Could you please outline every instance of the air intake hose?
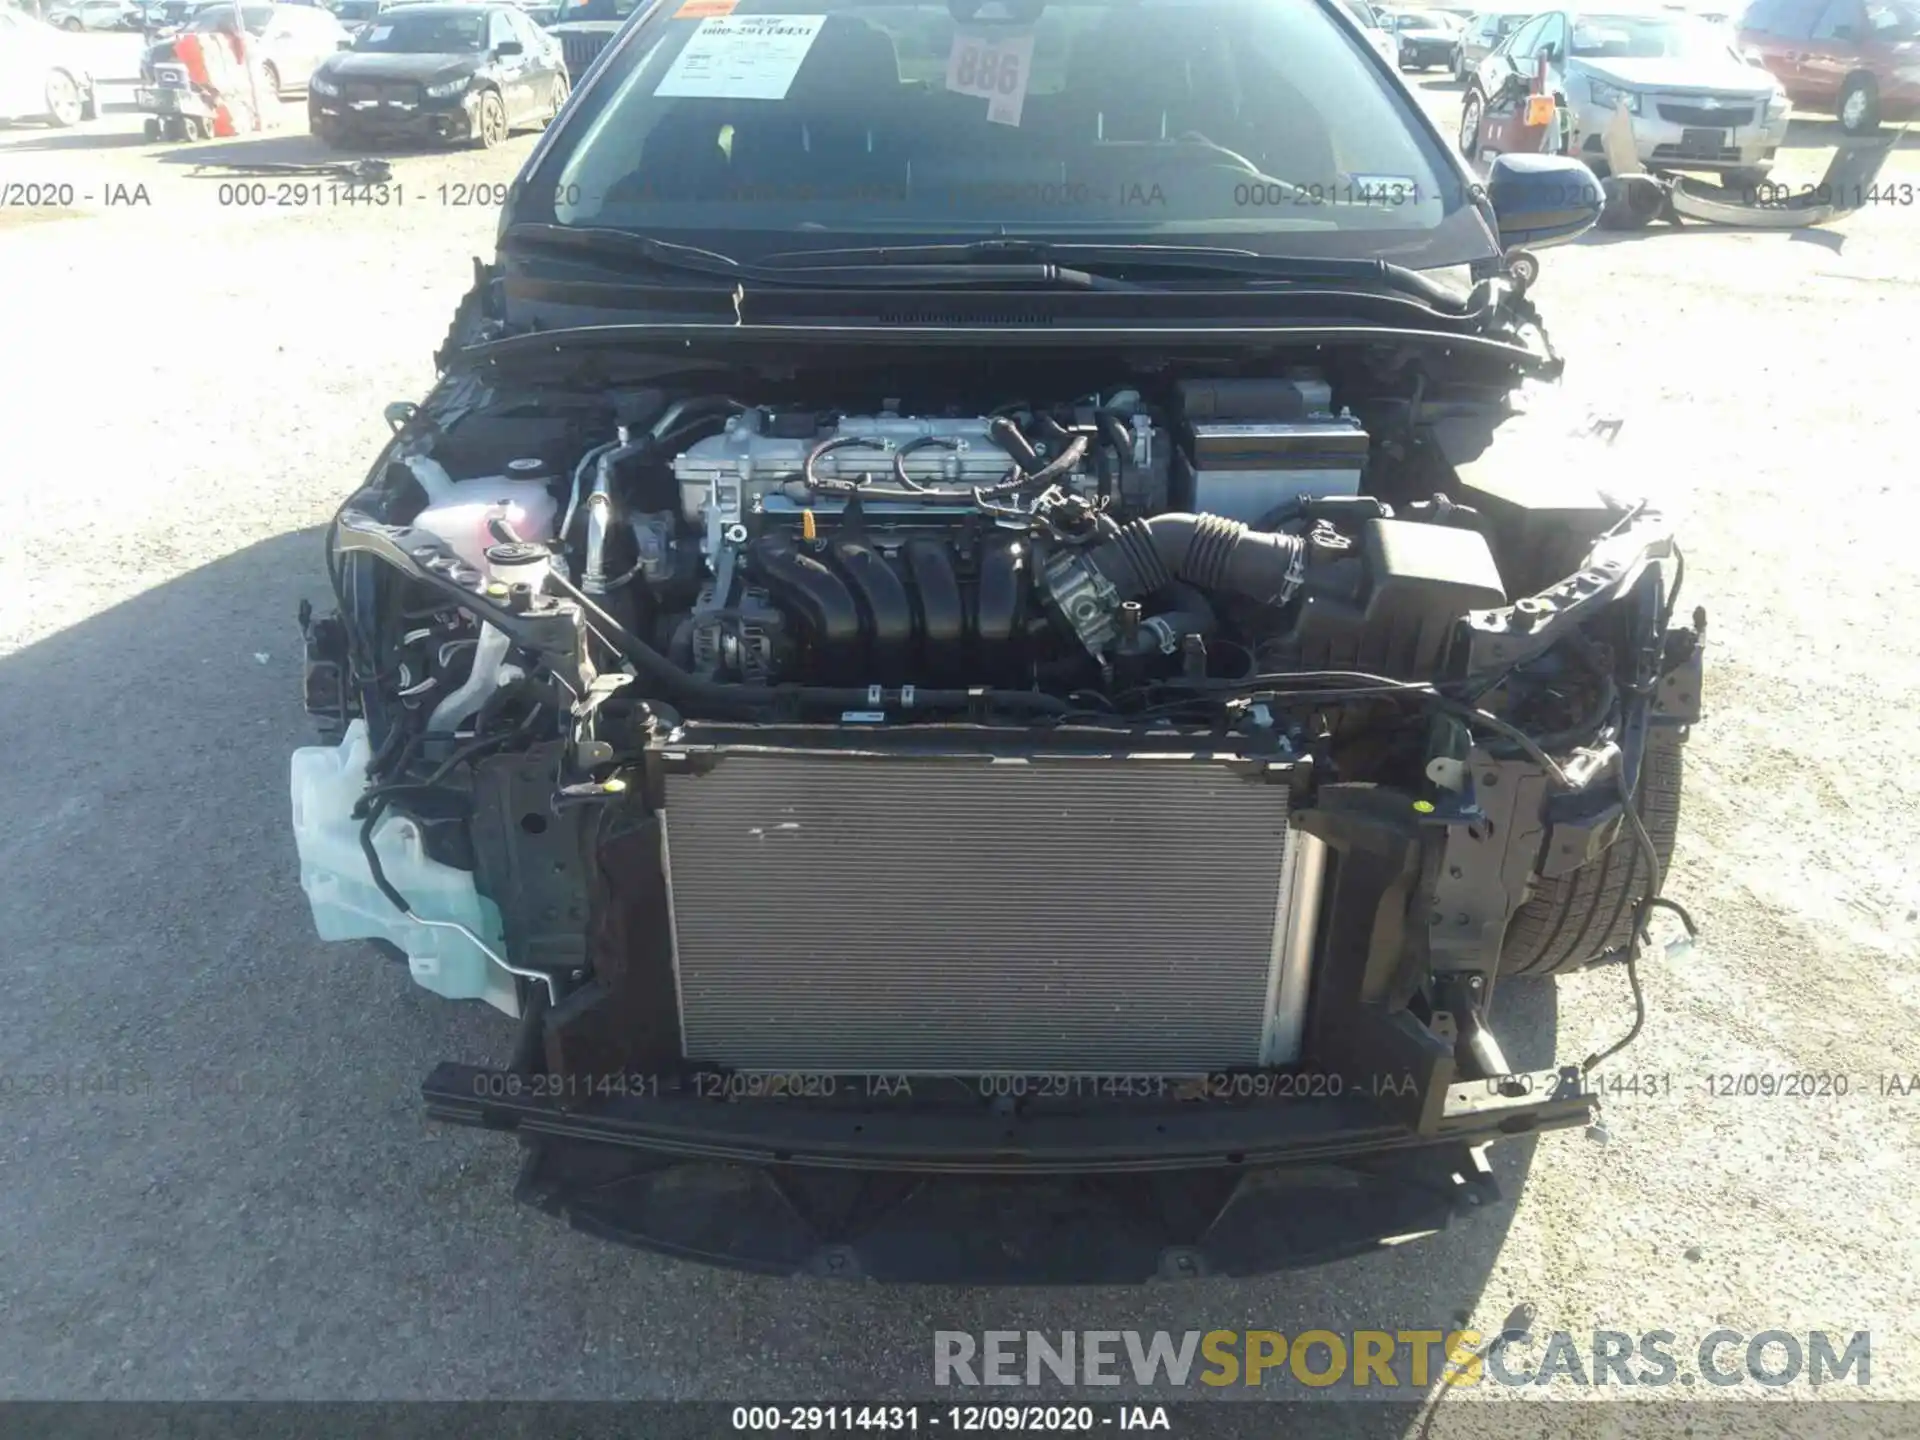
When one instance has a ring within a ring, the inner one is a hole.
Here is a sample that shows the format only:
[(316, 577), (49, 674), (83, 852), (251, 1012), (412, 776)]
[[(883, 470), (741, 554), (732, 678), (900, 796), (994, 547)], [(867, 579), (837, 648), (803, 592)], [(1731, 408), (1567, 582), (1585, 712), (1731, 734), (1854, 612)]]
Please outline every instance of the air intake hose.
[(1251, 530), (1246, 524), (1210, 514), (1170, 513), (1131, 521), (1113, 537), (1093, 548), (1087, 558), (1123, 601), (1156, 592), (1176, 582), (1186, 582), (1208, 592), (1228, 592), (1270, 605), (1285, 605), (1298, 590), (1304, 578), (1305, 544), (1298, 536)]

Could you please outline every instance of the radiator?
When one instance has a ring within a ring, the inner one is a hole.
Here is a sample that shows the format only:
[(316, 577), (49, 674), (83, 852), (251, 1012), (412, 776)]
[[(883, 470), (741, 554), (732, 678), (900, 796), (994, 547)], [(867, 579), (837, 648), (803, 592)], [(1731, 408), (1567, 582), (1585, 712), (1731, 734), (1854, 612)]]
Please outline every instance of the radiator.
[(668, 774), (664, 808), (665, 854), (684, 1055), (742, 1069), (916, 1074), (1045, 1073), (1190, 1073), (1226, 1066), (1288, 1063), (1298, 1054), (1323, 846), (1288, 829), (1287, 787), (1248, 778), (1228, 764), (1183, 756), (1128, 759), (854, 756), (814, 752), (729, 752), (703, 773)]

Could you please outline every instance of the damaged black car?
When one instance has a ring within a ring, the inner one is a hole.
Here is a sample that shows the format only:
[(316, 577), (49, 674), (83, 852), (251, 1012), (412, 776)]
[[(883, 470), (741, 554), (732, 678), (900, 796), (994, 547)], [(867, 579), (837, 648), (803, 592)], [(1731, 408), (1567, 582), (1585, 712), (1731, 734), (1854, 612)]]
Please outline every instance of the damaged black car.
[(422, 400), (389, 408), (392, 439), (326, 532), (331, 606), (306, 612), (306, 703), (324, 738), (292, 759), (301, 879), (324, 939), (372, 941), (439, 996), (488, 1002), (518, 1024), (504, 1065), (439, 1064), (423, 1082), (432, 1116), (519, 1135), (521, 1196), (603, 1237), (757, 1271), (902, 1280), (1097, 1282), (1271, 1271), (1433, 1231), (1492, 1196), (1488, 1142), (1591, 1120), (1595, 1055), (1517, 1071), (1502, 1042), (1505, 981), (1622, 961), (1622, 1033), (1638, 1032), (1638, 976), (1677, 822), (1682, 741), (1699, 712), (1702, 615), (1679, 622), (1680, 556), (1667, 523), (1609, 468), (1606, 427), (1571, 423), (1531, 286), (1539, 248), (1591, 226), (1602, 195), (1577, 161), (1513, 155), (1477, 180), (1332, 0), (747, 0), (645, 8), (608, 47), (522, 171)]

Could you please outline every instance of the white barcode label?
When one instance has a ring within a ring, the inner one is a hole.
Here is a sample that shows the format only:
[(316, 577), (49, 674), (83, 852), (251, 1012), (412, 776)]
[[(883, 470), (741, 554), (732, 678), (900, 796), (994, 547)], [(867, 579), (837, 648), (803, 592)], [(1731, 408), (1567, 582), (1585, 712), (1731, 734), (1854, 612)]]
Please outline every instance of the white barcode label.
[(988, 35), (957, 31), (950, 53), (945, 87), (952, 92), (980, 96), (988, 101), (987, 118), (991, 123), (1019, 126), (1029, 82), (1035, 34), (1031, 30)]

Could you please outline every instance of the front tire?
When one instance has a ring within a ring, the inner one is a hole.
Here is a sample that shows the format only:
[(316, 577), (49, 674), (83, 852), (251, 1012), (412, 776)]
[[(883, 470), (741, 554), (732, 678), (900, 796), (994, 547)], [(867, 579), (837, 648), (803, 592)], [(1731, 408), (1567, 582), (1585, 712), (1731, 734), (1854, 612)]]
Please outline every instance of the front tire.
[(71, 73), (57, 68), (49, 74), (45, 87), (44, 96), (48, 116), (53, 125), (60, 128), (70, 128), (78, 124), (84, 115), (84, 106), (78, 85)]
[(1469, 89), (1463, 102), (1461, 126), (1458, 143), (1461, 154), (1470, 161), (1476, 159), (1479, 153), (1479, 131), (1485, 103), (1477, 89)]
[(555, 76), (551, 89), (549, 110), (544, 123), (549, 126), (557, 119), (569, 96), (570, 90), (567, 78), (564, 74)]
[(1856, 75), (1849, 78), (1842, 90), (1837, 109), (1837, 115), (1843, 132), (1851, 136), (1869, 135), (1876, 132), (1880, 125), (1880, 109), (1876, 85), (1871, 76)]
[(1643, 899), (1658, 894), (1670, 863), (1678, 823), (1683, 773), (1681, 732), (1675, 727), (1650, 729), (1638, 779), (1637, 804), (1657, 856), (1658, 870), (1649, 875), (1645, 857), (1625, 821), (1618, 840), (1601, 855), (1566, 875), (1542, 880), (1529, 900), (1514, 915), (1503, 941), (1500, 969), (1502, 975), (1555, 976), (1623, 955), (1631, 943), (1635, 910)]
[(508, 133), (506, 112), (499, 92), (488, 90), (481, 95), (475, 122), (473, 144), (481, 150), (493, 150), (505, 141)]
[(281, 78), (276, 66), (271, 61), (262, 65), (261, 80), (265, 98), (277, 99), (282, 95)]

